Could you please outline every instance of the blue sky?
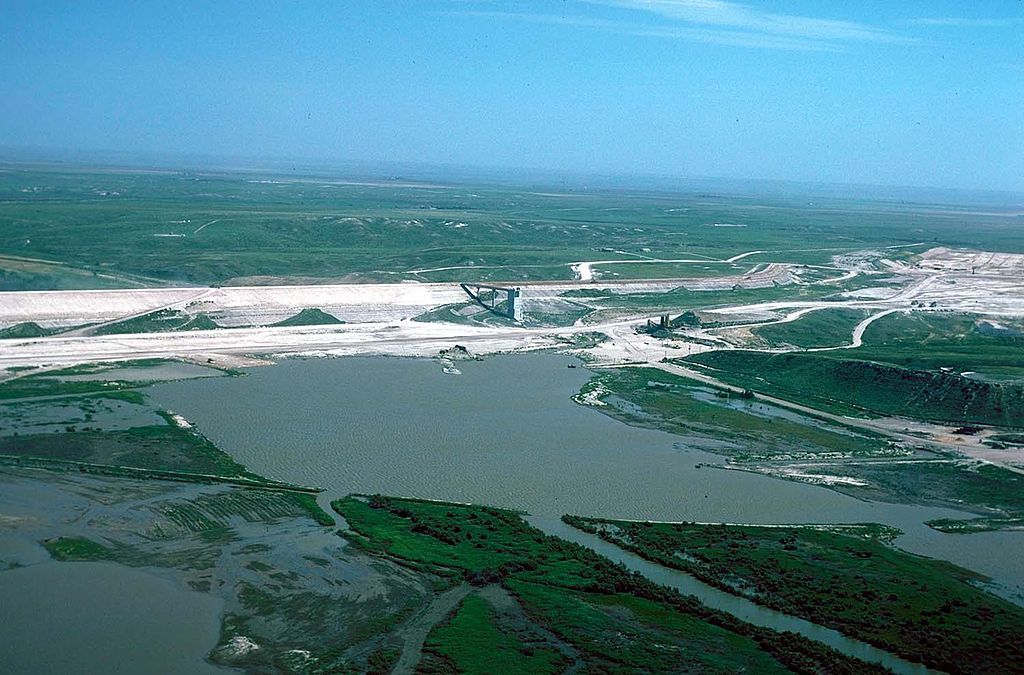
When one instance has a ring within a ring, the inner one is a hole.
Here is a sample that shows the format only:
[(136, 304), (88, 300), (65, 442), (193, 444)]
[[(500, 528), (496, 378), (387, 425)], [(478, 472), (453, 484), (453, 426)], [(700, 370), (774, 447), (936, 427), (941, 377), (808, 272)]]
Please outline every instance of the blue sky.
[(703, 0), (352, 2), (1, 2), (0, 10), (0, 146), (428, 163), (549, 169), (561, 172), (647, 174), (1024, 190), (1024, 1), (963, 2), (731, 2)]

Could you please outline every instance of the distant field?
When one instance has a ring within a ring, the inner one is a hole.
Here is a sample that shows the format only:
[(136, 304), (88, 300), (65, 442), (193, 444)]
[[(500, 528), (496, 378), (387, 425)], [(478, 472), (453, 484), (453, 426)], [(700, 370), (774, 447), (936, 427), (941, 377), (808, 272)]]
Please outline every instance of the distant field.
[(739, 276), (744, 274), (754, 267), (754, 263), (746, 264), (746, 260), (733, 264), (710, 261), (693, 263), (653, 262), (646, 263), (637, 261), (609, 264), (594, 264), (593, 269), (602, 279), (631, 278), (696, 278), (726, 276)]
[[(572, 279), (571, 261), (655, 258), (723, 260), (750, 251), (766, 251), (739, 261), (750, 266), (773, 260), (827, 265), (833, 253), (917, 242), (1024, 252), (1024, 230), (1005, 227), (1007, 218), (878, 202), (826, 200), (809, 204), (804, 200), (616, 190), (584, 190), (550, 194), (518, 188), (470, 185), (430, 186), (348, 184), (329, 178), (294, 179), (247, 174), (138, 173), (11, 167), (0, 179), (0, 289), (83, 288), (172, 284), (210, 284), (257, 279), (266, 284), (282, 276), (367, 281), (493, 279)], [(634, 264), (610, 268), (621, 277), (707, 274), (701, 266)], [(714, 227), (723, 221), (746, 227)]]

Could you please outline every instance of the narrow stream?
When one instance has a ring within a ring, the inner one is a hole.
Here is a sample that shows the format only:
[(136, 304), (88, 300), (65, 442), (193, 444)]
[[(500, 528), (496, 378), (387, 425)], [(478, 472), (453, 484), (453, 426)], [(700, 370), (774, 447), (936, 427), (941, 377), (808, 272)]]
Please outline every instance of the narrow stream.
[(527, 516), (526, 520), (545, 533), (580, 544), (643, 575), (654, 582), (679, 590), (682, 594), (695, 596), (707, 606), (730, 614), (746, 622), (778, 631), (790, 631), (827, 645), (845, 654), (869, 662), (879, 663), (897, 673), (908, 675), (918, 675), (935, 672), (920, 664), (907, 661), (869, 644), (846, 636), (834, 630), (771, 609), (713, 587), (682, 571), (658, 565), (602, 539), (596, 535), (586, 533), (550, 517)]

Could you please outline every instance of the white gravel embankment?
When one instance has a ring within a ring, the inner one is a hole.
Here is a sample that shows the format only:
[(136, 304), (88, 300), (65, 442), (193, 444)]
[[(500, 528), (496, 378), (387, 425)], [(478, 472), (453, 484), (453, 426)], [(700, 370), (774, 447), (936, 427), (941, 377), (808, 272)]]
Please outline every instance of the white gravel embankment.
[(188, 288), (129, 290), (15, 292), (0, 293), (0, 328), (31, 320), (45, 327), (63, 327), (110, 321), (167, 307), (184, 309), (193, 314), (201, 312), (210, 314), (223, 325), (233, 326), (274, 323), (294, 315), (305, 308), (317, 307), (346, 321), (398, 320), (442, 304), (464, 301), (467, 297), (457, 284), (360, 284), (356, 285), (323, 285), (205, 288), (200, 287)]
[(171, 289), (140, 289), (80, 291), (48, 291), (0, 292), (0, 328), (19, 323), (31, 321), (45, 327), (70, 326), (114, 320), (120, 317), (133, 315), (175, 303), (184, 303), (203, 292), (203, 288), (175, 288)]

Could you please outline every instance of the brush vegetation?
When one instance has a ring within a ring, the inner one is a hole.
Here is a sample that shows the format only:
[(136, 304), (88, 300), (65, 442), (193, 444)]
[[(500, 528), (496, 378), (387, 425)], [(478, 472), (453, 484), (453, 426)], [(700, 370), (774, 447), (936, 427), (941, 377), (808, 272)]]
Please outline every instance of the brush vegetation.
[(503, 626), (495, 609), (480, 596), (473, 594), (465, 597), (449, 620), (431, 630), (424, 645), (426, 660), (418, 665), (418, 672), (453, 672), (484, 675), (517, 675), (521, 673), (563, 673), (569, 664), (568, 659), (556, 649), (539, 646), (523, 638), (522, 632)]
[[(332, 503), (352, 529), (345, 535), (364, 549), (404, 561), (418, 569), (431, 571), (476, 586), (499, 585), (513, 596), (530, 619), (571, 645), (590, 671), (616, 671), (747, 670), (759, 672), (870, 672), (873, 667), (793, 634), (782, 634), (747, 624), (727, 614), (706, 607), (697, 600), (656, 584), (577, 544), (544, 534), (526, 523), (517, 513), (502, 509), (393, 498), (351, 496)], [(451, 641), (459, 635), (457, 630), (442, 633), (434, 649), (471, 663), (481, 657), (479, 650), (469, 648), (469, 654)], [(510, 645), (505, 637), (491, 635), (492, 644)]]
[(1024, 647), (1018, 638), (1024, 631), (1024, 609), (975, 587), (980, 576), (950, 563), (908, 554), (884, 543), (889, 534), (881, 526), (791, 527), (640, 523), (565, 516), (563, 520), (576, 527), (596, 534), (661, 565), (680, 569), (722, 589), (773, 608), (830, 627), (911, 660), (949, 672), (1011, 672), (1024, 662)]

